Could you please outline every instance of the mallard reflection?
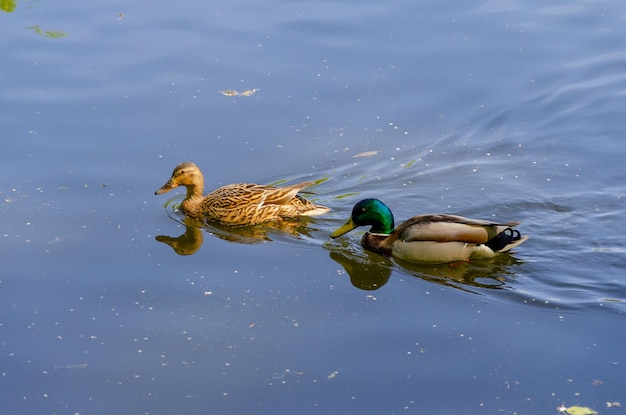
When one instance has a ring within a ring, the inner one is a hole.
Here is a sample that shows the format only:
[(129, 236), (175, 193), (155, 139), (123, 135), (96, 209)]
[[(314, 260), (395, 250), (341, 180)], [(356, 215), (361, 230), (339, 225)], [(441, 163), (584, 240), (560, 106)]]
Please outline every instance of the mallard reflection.
[(521, 263), (511, 255), (502, 255), (495, 258), (471, 261), (460, 261), (448, 264), (426, 265), (420, 265), (406, 262), (395, 258), (391, 259), (365, 251), (351, 252), (343, 245), (341, 250), (331, 249), (330, 258), (340, 264), (349, 276), (353, 286), (365, 290), (375, 290), (387, 283), (392, 271), (398, 271), (434, 283), (470, 292), (477, 293), (473, 288), (496, 289), (507, 288), (507, 284), (515, 275), (513, 268)]
[(489, 289), (504, 289), (508, 287), (508, 282), (516, 276), (512, 269), (521, 262), (512, 256), (505, 254), (494, 258), (468, 261), (460, 261), (448, 264), (428, 265), (421, 265), (410, 263), (400, 260), (393, 260), (400, 266), (411, 274), (424, 280), (467, 291), (477, 293), (469, 287)]
[(330, 251), (330, 257), (342, 266), (350, 278), (352, 285), (360, 289), (369, 291), (378, 289), (388, 282), (392, 269), (391, 262), (384, 257), (381, 262), (379, 256), (379, 262), (374, 258), (366, 258), (370, 255), (367, 252), (363, 257), (356, 255), (349, 255), (343, 252), (335, 251)]

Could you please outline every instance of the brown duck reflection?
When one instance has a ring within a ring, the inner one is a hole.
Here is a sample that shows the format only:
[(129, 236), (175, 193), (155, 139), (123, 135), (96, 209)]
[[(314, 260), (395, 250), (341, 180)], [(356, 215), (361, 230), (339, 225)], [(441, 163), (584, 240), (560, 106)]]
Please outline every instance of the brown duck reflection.
[(158, 241), (167, 244), (179, 255), (191, 255), (197, 252), (202, 245), (205, 232), (206, 233), (227, 241), (247, 244), (253, 244), (272, 240), (272, 236), (282, 232), (297, 238), (310, 237), (310, 231), (307, 226), (313, 220), (308, 218), (296, 218), (292, 220), (283, 220), (267, 222), (262, 224), (252, 226), (234, 227), (225, 226), (213, 223), (201, 221), (197, 219), (187, 217), (180, 220), (171, 218), (177, 222), (181, 222), (185, 227), (185, 232), (177, 237), (162, 235), (154, 237)]
[(187, 218), (183, 220), (185, 228), (185, 232), (177, 237), (163, 235), (159, 235), (154, 238), (158, 241), (167, 244), (179, 255), (192, 255), (200, 248), (203, 242), (203, 234), (201, 222), (191, 218)]
[(463, 261), (449, 264), (419, 265), (385, 257), (365, 251), (355, 252), (348, 252), (343, 245), (341, 250), (331, 250), (330, 257), (342, 266), (350, 278), (352, 285), (363, 290), (376, 290), (383, 286), (388, 280), (392, 272), (398, 266), (411, 275), (427, 281), (475, 293), (471, 288), (499, 289), (506, 288), (506, 284), (514, 274), (512, 268), (521, 262), (509, 255), (501, 255), (495, 258), (479, 260), (469, 262)]

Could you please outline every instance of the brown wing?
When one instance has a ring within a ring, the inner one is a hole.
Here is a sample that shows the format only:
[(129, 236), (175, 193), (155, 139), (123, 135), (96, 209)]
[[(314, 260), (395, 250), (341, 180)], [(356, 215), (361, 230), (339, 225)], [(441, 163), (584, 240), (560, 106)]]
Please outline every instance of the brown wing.
[(255, 184), (231, 184), (215, 190), (206, 196), (203, 201), (203, 205), (217, 210), (222, 209), (230, 209), (239, 208), (243, 205), (252, 205), (257, 206), (263, 203), (264, 197), (263, 191)]
[(309, 186), (313, 184), (313, 182), (304, 182), (296, 184), (278, 188), (269, 186), (256, 185), (261, 188), (265, 194), (264, 204), (274, 204), (281, 205), (289, 203), (296, 195), (300, 190)]
[(310, 186), (314, 182), (305, 182), (280, 188), (275, 187), (248, 183), (227, 185), (216, 190), (207, 195), (204, 202), (218, 209), (228, 209), (239, 208), (245, 205), (252, 205), (257, 206), (266, 204), (279, 205), (288, 203), (303, 188)]

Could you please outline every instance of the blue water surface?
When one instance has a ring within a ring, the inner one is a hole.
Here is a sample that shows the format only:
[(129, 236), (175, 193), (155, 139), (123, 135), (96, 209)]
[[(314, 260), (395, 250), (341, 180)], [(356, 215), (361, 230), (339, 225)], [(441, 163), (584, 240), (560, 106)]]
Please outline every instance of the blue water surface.
[[(616, 415), (624, 401), (625, 297), (625, 148), (622, 142), (626, 124), (626, 5), (612, 1), (524, 2), (506, 0), (425, 2), (289, 1), (137, 2), (133, 3), (16, 1), (1, 3), (2, 61), (0, 72), (0, 258), (0, 405), (10, 414), (205, 414), (209, 413), (390, 414), (409, 413), (538, 414), (576, 405)], [(484, 219), (523, 222), (519, 229), (531, 238), (510, 255), (465, 264), (421, 266), (406, 264), (363, 251), (358, 230), (331, 242), (328, 235), (348, 217), (355, 202), (366, 197), (379, 197), (392, 208), (398, 222), (419, 213), (446, 212)], [(175, 208), (184, 192), (153, 196), (178, 163), (193, 160), (204, 171), (207, 190), (235, 182), (279, 183), (318, 180), (307, 197), (333, 209), (324, 216), (242, 230), (190, 226)], [(235, 97), (225, 91), (254, 92)]]

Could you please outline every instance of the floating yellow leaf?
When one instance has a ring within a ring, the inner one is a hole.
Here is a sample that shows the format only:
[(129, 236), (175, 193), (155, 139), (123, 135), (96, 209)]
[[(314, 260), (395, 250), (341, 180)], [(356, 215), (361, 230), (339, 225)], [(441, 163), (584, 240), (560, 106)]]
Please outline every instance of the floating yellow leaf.
[(598, 414), (598, 412), (588, 407), (573, 406), (571, 407), (565, 408), (565, 410), (568, 414), (573, 415), (593, 415)]
[(1, 10), (8, 13), (12, 12), (15, 9), (16, 5), (16, 1), (14, 0), (0, 0), (0, 10)]

